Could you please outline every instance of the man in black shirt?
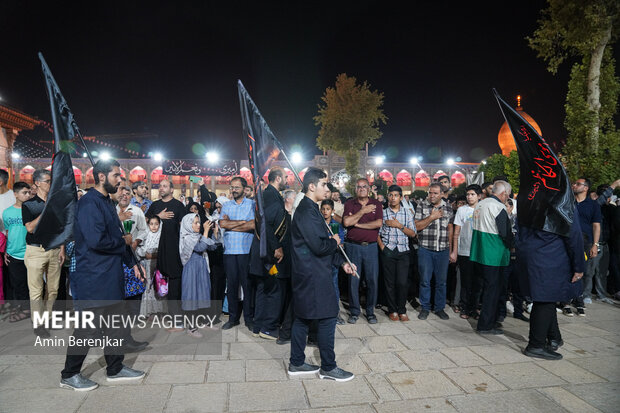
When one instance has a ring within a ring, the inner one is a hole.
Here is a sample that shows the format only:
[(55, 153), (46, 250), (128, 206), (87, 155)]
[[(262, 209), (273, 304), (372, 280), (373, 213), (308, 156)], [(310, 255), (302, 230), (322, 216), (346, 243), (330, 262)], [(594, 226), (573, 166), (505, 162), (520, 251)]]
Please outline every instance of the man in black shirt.
[[(22, 220), (28, 232), (26, 236), (26, 249), (24, 260), (27, 271), (28, 285), (32, 312), (42, 312), (44, 308), (43, 299), (45, 290), (47, 286), (47, 301), (45, 309), (51, 311), (58, 293), (61, 268), (65, 259), (65, 249), (64, 245), (58, 248), (48, 250), (34, 233), (45, 205), (50, 187), (51, 177), (50, 172), (44, 169), (34, 171), (33, 178), (37, 188), (36, 195), (22, 205)], [(50, 337), (49, 333), (44, 327), (35, 325), (34, 330), (37, 335), (43, 337)]]
[[(147, 219), (152, 216), (156, 215), (161, 219), (162, 225), (159, 247), (157, 257), (157, 268), (164, 275), (168, 277), (168, 290), (169, 310), (172, 315), (178, 315), (182, 313), (178, 302), (181, 300), (182, 286), (181, 280), (183, 268), (180, 256), (179, 249), (180, 224), (182, 219), (186, 213), (185, 206), (178, 200), (173, 197), (173, 183), (167, 180), (163, 180), (160, 184), (159, 191), (160, 199), (154, 202), (149, 208), (147, 212)], [(176, 326), (168, 331), (183, 331), (183, 326)]]

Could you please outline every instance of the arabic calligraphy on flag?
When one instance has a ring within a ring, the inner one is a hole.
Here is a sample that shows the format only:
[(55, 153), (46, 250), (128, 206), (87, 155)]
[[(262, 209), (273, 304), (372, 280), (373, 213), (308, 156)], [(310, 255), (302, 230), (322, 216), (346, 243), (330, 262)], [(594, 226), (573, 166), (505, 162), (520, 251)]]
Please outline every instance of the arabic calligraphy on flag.
[(230, 176), (237, 175), (239, 171), (236, 160), (228, 161), (221, 165), (215, 166), (210, 166), (196, 161), (184, 160), (166, 160), (162, 167), (164, 175), (183, 176)]
[(525, 119), (494, 92), (501, 110), (515, 140), (519, 157), (520, 171), (520, 191), (517, 198), (517, 211), (519, 224), (528, 227), (554, 233), (565, 236), (569, 236), (574, 214), (575, 202), (568, 177), (564, 167), (547, 143)]

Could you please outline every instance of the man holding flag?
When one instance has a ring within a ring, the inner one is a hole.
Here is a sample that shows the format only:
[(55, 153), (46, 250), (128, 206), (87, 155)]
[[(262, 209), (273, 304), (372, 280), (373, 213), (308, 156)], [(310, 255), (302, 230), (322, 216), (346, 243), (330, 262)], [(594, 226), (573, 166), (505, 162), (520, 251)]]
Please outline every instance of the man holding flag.
[(517, 146), (520, 164), (520, 189), (517, 201), (518, 209), (518, 232), (516, 245), (521, 291), (533, 300), (530, 322), (529, 344), (523, 351), (526, 356), (558, 361), (563, 356), (555, 351), (563, 344), (557, 321), (556, 302), (566, 302), (579, 296), (582, 286), (581, 280), (585, 266), (581, 228), (569, 179), (563, 166), (549, 146), (536, 130), (495, 92), (495, 96)]

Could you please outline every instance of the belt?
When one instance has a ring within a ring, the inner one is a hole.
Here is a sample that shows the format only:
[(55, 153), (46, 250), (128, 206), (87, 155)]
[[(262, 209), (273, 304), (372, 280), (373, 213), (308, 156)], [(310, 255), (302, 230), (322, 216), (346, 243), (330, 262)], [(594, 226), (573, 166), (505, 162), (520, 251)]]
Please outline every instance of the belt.
[(345, 240), (345, 242), (354, 244), (364, 246), (373, 245), (371, 244), (376, 244), (376, 242), (360, 242), (349, 240)]
[(43, 245), (39, 244), (31, 243), (33, 244), (27, 244), (28, 246), (37, 247), (43, 247)]

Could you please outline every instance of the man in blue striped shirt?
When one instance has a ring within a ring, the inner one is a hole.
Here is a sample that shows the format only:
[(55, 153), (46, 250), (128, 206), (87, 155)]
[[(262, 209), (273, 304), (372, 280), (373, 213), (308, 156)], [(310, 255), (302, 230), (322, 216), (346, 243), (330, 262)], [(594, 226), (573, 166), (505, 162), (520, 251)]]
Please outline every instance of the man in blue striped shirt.
[(383, 210), (383, 224), (380, 229), (377, 242), (381, 252), (383, 275), (389, 316), (392, 321), (409, 321), (405, 307), (408, 288), (407, 284), (409, 267), (409, 237), (414, 238), (416, 234), (413, 214), (401, 205), (402, 197), (402, 189), (397, 185), (391, 185), (388, 190), (388, 207)]
[[(223, 257), (227, 280), (227, 292), (229, 315), (229, 321), (221, 328), (225, 330), (240, 324), (241, 310), (243, 310), (245, 324), (251, 331), (253, 326), (253, 310), (251, 306), (254, 289), (248, 279), (249, 263), (249, 254), (254, 234), (254, 221), (255, 201), (244, 197), (244, 189), (247, 185), (247, 181), (241, 177), (234, 177), (230, 184), (230, 190), (233, 196), (233, 202), (228, 202), (223, 205), (220, 215), (220, 227), (226, 230), (224, 234), (224, 253)], [(239, 304), (239, 289), (240, 285), (243, 291), (243, 308), (241, 309)]]

